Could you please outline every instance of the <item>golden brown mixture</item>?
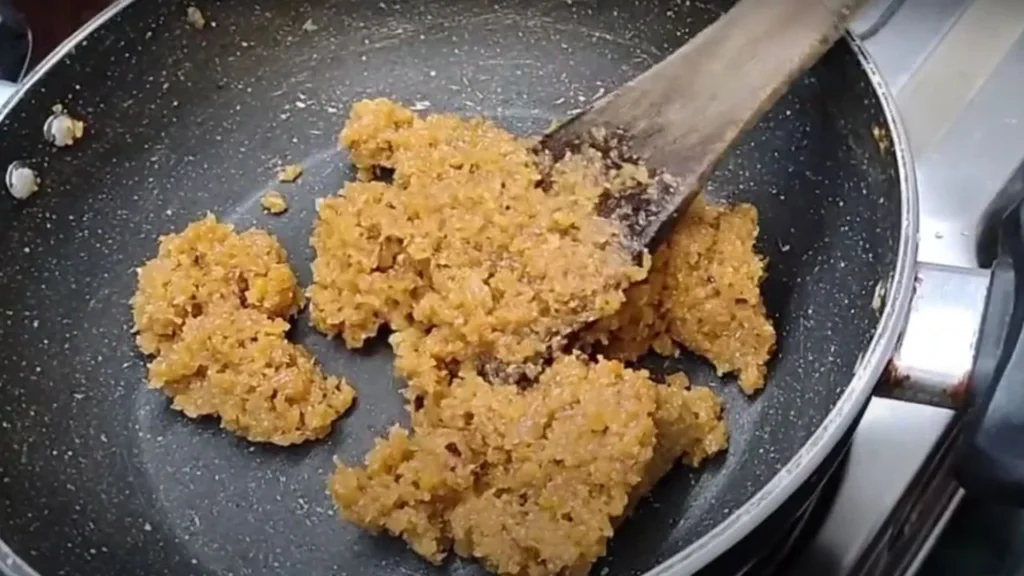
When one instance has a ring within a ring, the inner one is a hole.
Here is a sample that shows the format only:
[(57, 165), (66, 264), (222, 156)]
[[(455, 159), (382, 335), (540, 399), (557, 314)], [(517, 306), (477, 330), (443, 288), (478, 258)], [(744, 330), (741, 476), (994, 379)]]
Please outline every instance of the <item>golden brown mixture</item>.
[(566, 572), (581, 574), (603, 553), (616, 523), (628, 510), (633, 500), (649, 489), (680, 455), (695, 463), (725, 447), (726, 435), (717, 398), (706, 389), (689, 390), (683, 385), (658, 386), (642, 371), (629, 370), (615, 360), (592, 363), (574, 355), (558, 358), (529, 390), (487, 383), (474, 373), (458, 377), (431, 416), (431, 423), (411, 433), (397, 427), (370, 452), (364, 468), (339, 467), (329, 484), (333, 496), (347, 519), (374, 531), (386, 531), (404, 537), (418, 554), (439, 563), (449, 550), (480, 559), (489, 568), (501, 574), (550, 575)]
[(284, 213), (288, 207), (287, 202), (283, 195), (279, 192), (274, 190), (268, 192), (261, 197), (260, 203), (263, 210), (270, 214), (277, 215)]
[[(719, 398), (708, 388), (691, 388), (684, 374), (673, 375), (663, 386), (618, 362), (562, 353), (565, 330), (616, 313), (623, 304), (625, 288), (645, 278), (646, 266), (636, 266), (619, 245), (616, 225), (595, 216), (598, 197), (649, 178), (642, 166), (610, 170), (591, 149), (553, 163), (522, 140), (487, 122), (441, 115), (424, 118), (387, 100), (357, 102), (340, 138), (359, 170), (360, 179), (321, 204), (311, 243), (317, 252), (310, 295), (313, 325), (328, 335), (340, 335), (349, 347), (358, 348), (384, 325), (391, 327), (397, 372), (408, 380), (412, 431), (396, 428), (375, 446), (362, 467), (339, 466), (329, 485), (343, 516), (360, 526), (401, 536), (420, 554), (437, 563), (450, 551), (477, 558), (497, 573), (523, 575), (583, 574), (602, 554), (616, 524), (678, 459), (694, 466), (725, 448), (728, 439)], [(523, 387), (512, 386), (493, 369), (533, 360), (551, 355), (553, 364), (529, 373)], [(656, 279), (659, 304), (667, 275)], [(631, 295), (650, 285), (643, 282), (628, 290)], [(373, 181), (388, 175), (392, 182)]]
[(551, 165), (530, 150), (529, 144), (488, 122), (440, 115), (423, 118), (387, 100), (357, 102), (341, 137), (365, 180), (384, 167), (393, 171), (392, 183), (361, 181), (347, 184), (340, 194), (321, 203), (312, 241), (317, 257), (313, 265), (314, 282), (309, 291), (313, 325), (328, 335), (340, 334), (350, 348), (358, 348), (386, 322), (404, 341), (398, 352), (412, 354), (399, 361), (399, 373), (428, 390), (436, 386), (401, 368), (412, 363), (424, 369), (480, 364), (494, 359), (508, 366), (526, 363), (562, 346), (561, 337), (570, 330), (619, 309), (627, 286), (645, 276), (645, 267), (635, 265), (617, 243), (618, 228), (595, 215), (595, 203), (619, 174), (608, 174), (596, 153), (576, 155)]
[(154, 357), (149, 367), (150, 386), (162, 390), (173, 399), (173, 406), (190, 417), (218, 416), (223, 427), (253, 441), (289, 445), (325, 436), (333, 423), (353, 402), (354, 392), (344, 381), (323, 375), (308, 351), (287, 341), (288, 320), (302, 305), (302, 295), (281, 244), (266, 232), (251, 229), (240, 234), (209, 216), (188, 226), (183, 232), (161, 237), (158, 255), (138, 270), (138, 289), (132, 300), (138, 346), (147, 354)]
[(699, 198), (681, 220), (666, 243), (656, 252), (648, 279), (629, 288), (626, 302), (618, 312), (597, 322), (586, 334), (587, 340), (607, 342), (604, 352), (621, 359), (632, 360), (651, 349), (666, 356), (678, 353), (677, 344), (709, 359), (720, 374), (738, 372), (740, 386), (749, 395), (764, 387), (767, 363), (775, 347), (776, 333), (767, 316), (760, 292), (766, 262), (754, 250), (758, 229), (756, 209), (752, 205), (715, 206)]

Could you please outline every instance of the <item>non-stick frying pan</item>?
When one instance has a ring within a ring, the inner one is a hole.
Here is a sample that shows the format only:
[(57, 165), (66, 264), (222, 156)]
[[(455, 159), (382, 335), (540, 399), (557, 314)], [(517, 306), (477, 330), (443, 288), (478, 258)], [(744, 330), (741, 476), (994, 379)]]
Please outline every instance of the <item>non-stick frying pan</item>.
[[(520, 133), (536, 133), (642, 71), (691, 37), (730, 6), (731, 1), (444, 0), (197, 0), (209, 23), (201, 32), (186, 23), (184, 1), (120, 1), (41, 66), (0, 119), (0, 169), (17, 162), (38, 172), (42, 190), (24, 202), (0, 197), (0, 539), (0, 572), (49, 575), (482, 574), (470, 560), (430, 567), (393, 538), (369, 535), (339, 520), (324, 488), (335, 457), (356, 463), (389, 425), (406, 417), (385, 341), (353, 354), (297, 321), (295, 337), (313, 350), (329, 372), (346, 376), (359, 392), (357, 408), (322, 443), (286, 449), (250, 445), (218, 429), (215, 421), (194, 422), (171, 410), (164, 395), (146, 389), (144, 360), (134, 347), (128, 301), (135, 287), (133, 268), (155, 253), (156, 238), (210, 212), (240, 227), (263, 226), (281, 237), (303, 281), (308, 282), (314, 199), (334, 192), (352, 175), (334, 137), (351, 102), (383, 95), (433, 110), (485, 115)], [(854, 422), (893, 348), (908, 309), (916, 232), (915, 195), (904, 143), (878, 75), (854, 40), (834, 47), (742, 141), (715, 172), (706, 192), (715, 200), (753, 202), (761, 213), (760, 249), (771, 262), (763, 291), (780, 339), (766, 391), (750, 400), (697, 359), (646, 362), (658, 371), (685, 366), (695, 382), (712, 384), (725, 397), (732, 442), (727, 455), (696, 471), (676, 469), (624, 525), (596, 573), (692, 573), (729, 548), (787, 499)], [(291, 209), (279, 218), (262, 215), (257, 200), (274, 182), (275, 168), (291, 161), (304, 165), (306, 174), (290, 193)], [(57, 103), (88, 122), (86, 138), (59, 150), (42, 139), (42, 125)]]

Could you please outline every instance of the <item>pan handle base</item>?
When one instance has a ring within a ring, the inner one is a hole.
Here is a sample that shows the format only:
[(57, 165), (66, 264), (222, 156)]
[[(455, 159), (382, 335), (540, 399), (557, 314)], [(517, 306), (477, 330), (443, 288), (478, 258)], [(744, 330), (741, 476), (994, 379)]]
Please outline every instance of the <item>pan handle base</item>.
[(944, 408), (959, 408), (965, 401), (966, 381), (972, 368), (976, 341), (990, 281), (989, 271), (919, 262), (914, 285), (914, 292), (907, 324), (897, 349), (875, 391), (876, 395)]
[(956, 475), (961, 484), (969, 493), (1024, 507), (1024, 204), (1019, 203), (1006, 213), (999, 228), (999, 254), (992, 267), (990, 284), (976, 344), (974, 361), (967, 390), (962, 439), (956, 455)]

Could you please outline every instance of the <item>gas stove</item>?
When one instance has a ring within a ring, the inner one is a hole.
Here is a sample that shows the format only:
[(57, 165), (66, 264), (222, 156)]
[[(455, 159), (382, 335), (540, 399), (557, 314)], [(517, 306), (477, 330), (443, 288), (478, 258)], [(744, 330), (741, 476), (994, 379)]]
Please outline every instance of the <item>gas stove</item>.
[[(998, 0), (878, 0), (865, 9), (851, 30), (863, 40), (893, 92), (908, 134), (917, 173), (921, 209), (920, 260), (928, 263), (972, 267), (989, 264), (990, 240), (981, 232), (993, 208), (1024, 195), (1024, 106), (1017, 96), (1024, 91), (1024, 3)], [(855, 574), (907, 576), (915, 574), (963, 496), (949, 470), (951, 448), (956, 442), (959, 421), (951, 411), (882, 398), (873, 399), (854, 434), (844, 463), (830, 480), (832, 493), (819, 495), (815, 504), (821, 517), (798, 544), (793, 545), (782, 573), (795, 575), (842, 576)]]

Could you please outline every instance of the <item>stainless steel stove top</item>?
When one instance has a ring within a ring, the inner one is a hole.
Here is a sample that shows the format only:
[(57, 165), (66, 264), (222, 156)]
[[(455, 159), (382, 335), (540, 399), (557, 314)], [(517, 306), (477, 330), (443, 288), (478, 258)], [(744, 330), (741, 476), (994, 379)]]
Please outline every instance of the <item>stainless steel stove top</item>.
[[(861, 36), (894, 93), (909, 136), (916, 167), (921, 207), (920, 260), (927, 263), (977, 267), (976, 246), (978, 228), (986, 207), (1024, 158), (1024, 64), (1024, 3), (1017, 0), (878, 0), (866, 9), (852, 29)], [(957, 420), (950, 411), (879, 398), (873, 400), (856, 432), (837, 497), (824, 524), (808, 548), (803, 549), (793, 572), (817, 576), (860, 574), (913, 575), (962, 495), (947, 471), (949, 447), (955, 439)]]

